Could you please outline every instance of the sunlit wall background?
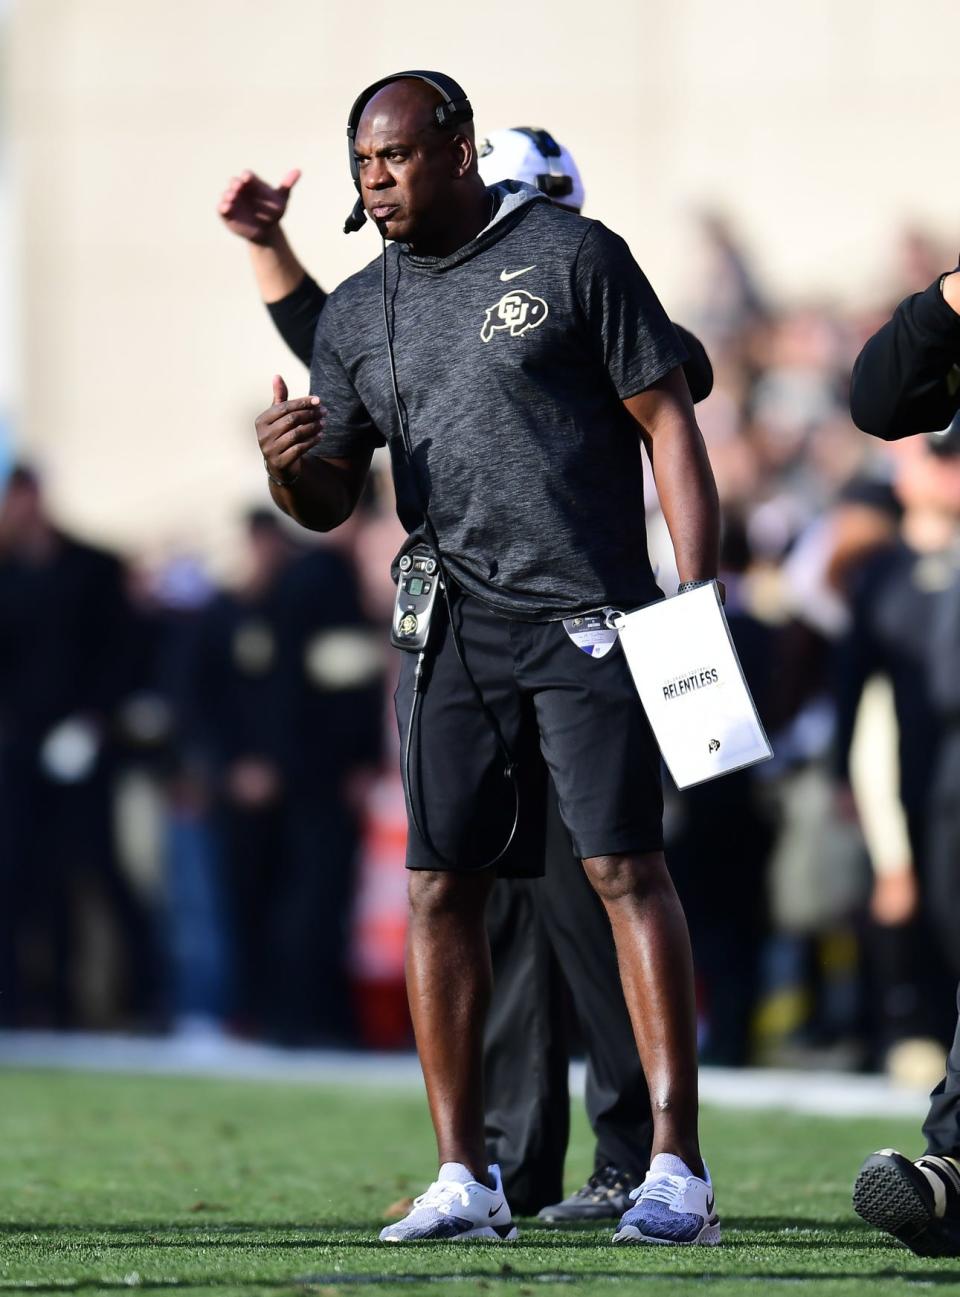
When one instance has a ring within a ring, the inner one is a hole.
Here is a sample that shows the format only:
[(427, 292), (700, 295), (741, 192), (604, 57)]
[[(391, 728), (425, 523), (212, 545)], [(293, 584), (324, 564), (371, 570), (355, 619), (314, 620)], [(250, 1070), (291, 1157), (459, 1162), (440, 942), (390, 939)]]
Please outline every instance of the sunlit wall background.
[(129, 548), (197, 547), (227, 559), (238, 505), (264, 494), (251, 417), (269, 401), (271, 373), (283, 370), (295, 391), (305, 380), (258, 308), (243, 246), (220, 227), (214, 205), (228, 175), (247, 165), (275, 180), (291, 164), (305, 169), (287, 221), (295, 247), (323, 284), (331, 287), (377, 253), (372, 229), (348, 239), (339, 230), (352, 198), (343, 145), (346, 111), (356, 92), (374, 78), (408, 65), (440, 67), (461, 79), (473, 99), (479, 128), (522, 123), (544, 124), (576, 153), (586, 180), (589, 210), (625, 235), (666, 302), (675, 312), (696, 272), (690, 214), (705, 205), (733, 216), (770, 287), (785, 298), (881, 298), (893, 232), (908, 216), (945, 235), (955, 228), (955, 90), (945, 56), (960, 36), (960, 10), (954, 0), (803, 0), (698, 0), (490, 1), (479, 7), (285, 0), (266, 5), (226, 0), (6, 0), (2, 13), (7, 93), (0, 177), (0, 457), (8, 440), (43, 467), (61, 516), (82, 533)]

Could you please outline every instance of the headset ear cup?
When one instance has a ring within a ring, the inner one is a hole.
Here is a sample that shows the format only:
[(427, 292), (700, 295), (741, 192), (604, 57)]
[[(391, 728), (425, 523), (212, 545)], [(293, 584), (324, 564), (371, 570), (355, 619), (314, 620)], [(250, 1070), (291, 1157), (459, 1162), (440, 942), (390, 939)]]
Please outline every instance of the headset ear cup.
[(456, 81), (442, 73), (418, 70), (410, 70), (392, 74), (373, 83), (358, 95), (349, 114), (347, 132), (352, 144), (364, 108), (376, 92), (394, 81), (409, 78), (421, 80), (432, 86), (443, 96), (444, 102), (435, 108), (439, 126), (453, 126), (473, 119), (473, 111), (466, 93)]

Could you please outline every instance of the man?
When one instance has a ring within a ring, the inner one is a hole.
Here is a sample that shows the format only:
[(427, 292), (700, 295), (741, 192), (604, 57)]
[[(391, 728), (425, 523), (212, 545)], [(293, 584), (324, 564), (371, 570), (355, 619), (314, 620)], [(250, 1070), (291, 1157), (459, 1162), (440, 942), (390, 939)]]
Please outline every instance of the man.
[(362, 206), (394, 247), (330, 295), (317, 328), (309, 398), (279, 400), (258, 421), (258, 436), (275, 502), (304, 526), (327, 531), (346, 519), (356, 505), (375, 446), (390, 442), (401, 520), (411, 533), (439, 538), (447, 587), (430, 639), (428, 661), (405, 654), (397, 698), (402, 740), (407, 738), (413, 701), (419, 700), (416, 773), (408, 781), (410, 897), (408, 992), (441, 1163), (438, 1177), (404, 1220), (382, 1232), (384, 1241), (516, 1236), (497, 1167), (484, 1167), (482, 1039), (491, 976), (483, 914), (492, 879), (488, 864), (503, 846), (512, 815), (502, 759), (540, 742), (578, 855), (611, 920), (628, 1008), (655, 1110), (652, 1166), (615, 1240), (714, 1244), (720, 1239), (713, 1189), (698, 1148), (693, 973), (685, 924), (663, 858), (658, 755), (620, 652), (588, 657), (569, 638), (562, 621), (609, 604), (633, 607), (657, 597), (643, 536), (641, 436), (649, 445), (682, 581), (695, 584), (715, 577), (719, 528), (715, 487), (680, 368), (684, 354), (661, 306), (621, 240), (600, 225), (555, 207), (530, 188), (510, 183), (488, 190), (479, 177), (469, 107), (458, 86), (453, 100), (435, 86), (436, 74), (401, 74), (365, 91), (358, 103), (354, 155)]
[[(850, 410), (860, 429), (889, 441), (946, 427), (960, 409), (960, 270), (940, 276), (927, 290), (903, 300), (887, 323), (865, 345), (853, 369)], [(947, 1062), (947, 1075), (934, 1090), (923, 1130), (928, 1152), (914, 1162), (889, 1148), (868, 1156), (856, 1179), (853, 1195), (854, 1210), (869, 1223), (895, 1236), (915, 1253), (927, 1256), (960, 1256), (960, 1020)], [(955, 676), (956, 654), (945, 661), (942, 651), (933, 658), (933, 671), (944, 667)], [(950, 737), (945, 738), (945, 758), (949, 759)], [(930, 833), (935, 851), (937, 831)], [(952, 628), (954, 644), (958, 626)]]
[[(15, 466), (0, 495), (0, 988), (0, 1022), (6, 1027), (27, 1026), (34, 1011), (36, 969), (49, 965), (52, 1010), (57, 1028), (74, 1028), (81, 1019), (73, 973), (78, 939), (78, 896), (92, 885), (106, 903), (125, 958), (124, 1008), (148, 1020), (158, 1009), (159, 957), (152, 916), (145, 909), (118, 861), (112, 818), (117, 713), (128, 679), (126, 652), (131, 636), (131, 614), (124, 594), (122, 565), (114, 555), (88, 545), (61, 530), (50, 513), (42, 483), (29, 467)], [(47, 960), (24, 947), (24, 935), (36, 929)]]
[[(618, 1219), (629, 1205), (628, 1189), (642, 1181), (649, 1166), (652, 1125), (649, 1100), (619, 982), (615, 950), (606, 914), (575, 856), (552, 794), (548, 796), (546, 843), (547, 867), (545, 879), (501, 877), (488, 903), (487, 916), (494, 976), (484, 1055), (488, 1158), (501, 1166), (504, 1187), (515, 1213), (551, 1220)], [(292, 189), (301, 173), (294, 169), (274, 189), (248, 171), (232, 180), (218, 208), (228, 228), (247, 240), (257, 284), (274, 321), (291, 350), (309, 365), (316, 327), (326, 296), (294, 255), (280, 224)], [(508, 177), (537, 187), (559, 205), (580, 212), (584, 201), (584, 186), (574, 158), (545, 131), (517, 128), (492, 131), (479, 146), (479, 172), (487, 184)], [(563, 1170), (569, 1129), (568, 1071), (571, 1047), (567, 988), (575, 1008), (587, 1059), (586, 1109), (596, 1137), (594, 1171), (582, 1187), (562, 1201)], [(695, 401), (710, 393), (713, 371), (698, 339), (676, 326), (690, 355), (683, 368)]]

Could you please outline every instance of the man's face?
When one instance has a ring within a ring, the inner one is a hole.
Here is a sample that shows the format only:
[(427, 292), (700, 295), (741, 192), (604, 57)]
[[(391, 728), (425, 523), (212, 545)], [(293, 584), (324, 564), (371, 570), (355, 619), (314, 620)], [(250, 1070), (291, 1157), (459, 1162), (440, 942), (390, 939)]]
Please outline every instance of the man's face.
[(379, 91), (365, 108), (358, 127), (355, 148), (363, 202), (367, 212), (388, 239), (411, 243), (443, 226), (451, 190), (458, 173), (457, 145), (453, 136), (437, 128), (433, 115), (437, 94), (422, 82), (404, 80), (392, 83)]

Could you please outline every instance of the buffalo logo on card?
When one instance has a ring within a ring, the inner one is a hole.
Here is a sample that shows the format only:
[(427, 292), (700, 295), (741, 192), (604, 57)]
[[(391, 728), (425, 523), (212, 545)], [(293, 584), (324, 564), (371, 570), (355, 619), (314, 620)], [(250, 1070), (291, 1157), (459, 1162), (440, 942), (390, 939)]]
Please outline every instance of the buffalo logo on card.
[(481, 331), (481, 338), (485, 343), (490, 341), (495, 332), (506, 330), (513, 337), (521, 336), (529, 330), (538, 327), (548, 315), (549, 309), (545, 301), (522, 289), (513, 289), (504, 294), (496, 304), (486, 310), (486, 316)]
[(713, 738), (709, 740), (708, 747), (708, 751), (712, 754), (718, 752), (721, 745), (718, 739)]

